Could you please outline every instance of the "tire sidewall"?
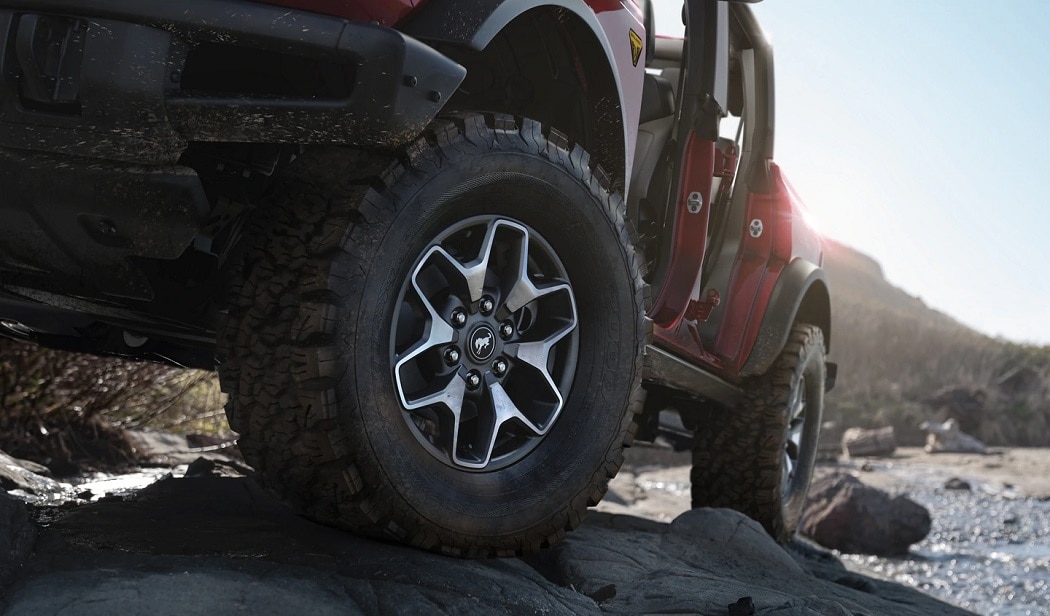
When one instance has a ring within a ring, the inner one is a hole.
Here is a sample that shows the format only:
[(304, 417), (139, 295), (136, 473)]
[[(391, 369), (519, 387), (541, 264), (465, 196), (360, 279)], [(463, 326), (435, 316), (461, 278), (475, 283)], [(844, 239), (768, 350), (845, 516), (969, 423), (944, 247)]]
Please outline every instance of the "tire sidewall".
[[(489, 536), (508, 535), (547, 522), (568, 504), (591, 491), (595, 472), (604, 466), (610, 451), (623, 438), (625, 406), (632, 393), (640, 349), (639, 310), (628, 253), (610, 209), (592, 184), (585, 183), (563, 163), (540, 154), (491, 150), (476, 146), (456, 159), (432, 166), (428, 172), (408, 178), (410, 186), (399, 191), (399, 204), (380, 235), (367, 239), (374, 258), (362, 265), (370, 269), (342, 351), (351, 355), (357, 399), (350, 405), (358, 411), (342, 414), (358, 446), (370, 448), (359, 464), (363, 472), (380, 478), (372, 484), (390, 488), (380, 498), (399, 499), (434, 524), (457, 533)], [(471, 472), (452, 468), (436, 459), (415, 440), (396, 395), (392, 369), (388, 361), (392, 316), (400, 291), (413, 266), (438, 234), (454, 224), (476, 215), (500, 215), (527, 225), (543, 237), (563, 261), (576, 297), (580, 338), (576, 375), (561, 414), (541, 443), (520, 461), (494, 472)]]

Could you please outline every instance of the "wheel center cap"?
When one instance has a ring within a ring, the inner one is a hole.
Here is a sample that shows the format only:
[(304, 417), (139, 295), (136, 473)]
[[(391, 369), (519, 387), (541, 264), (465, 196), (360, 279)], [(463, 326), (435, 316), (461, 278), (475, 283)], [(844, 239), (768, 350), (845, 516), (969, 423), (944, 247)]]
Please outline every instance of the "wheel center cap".
[(493, 329), (486, 325), (480, 325), (470, 333), (468, 340), (468, 350), (472, 358), (479, 362), (485, 362), (493, 355), (495, 344), (495, 335)]

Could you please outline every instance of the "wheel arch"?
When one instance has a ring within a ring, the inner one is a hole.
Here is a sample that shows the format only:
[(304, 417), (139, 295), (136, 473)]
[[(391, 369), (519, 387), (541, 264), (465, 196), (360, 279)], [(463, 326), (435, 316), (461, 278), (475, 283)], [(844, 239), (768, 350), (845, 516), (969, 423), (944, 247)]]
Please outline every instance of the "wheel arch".
[(795, 259), (782, 271), (772, 293), (754, 346), (741, 372), (748, 376), (763, 374), (771, 366), (786, 344), (793, 326), (799, 322), (811, 323), (822, 330), (826, 350), (830, 351), (832, 337), (830, 298), (826, 276), (823, 269), (806, 259)]
[[(597, 13), (583, 0), (474, 0), (466, 3), (443, 0), (431, 0), (400, 27), (405, 33), (426, 42), (467, 68), (467, 79), (445, 108), (452, 111), (500, 111), (532, 118), (568, 134), (571, 140), (582, 145), (608, 174), (614, 189), (625, 193), (633, 157), (638, 105), (627, 101), (629, 92), (640, 92), (642, 68), (630, 62), (626, 23), (640, 29), (640, 17), (625, 9)], [(611, 21), (624, 21), (624, 53), (616, 53), (606, 33)], [(543, 56), (529, 55), (530, 50), (543, 52)], [(631, 87), (631, 78), (637, 77), (637, 88)], [(565, 104), (575, 98), (577, 105)], [(546, 56), (547, 62), (535, 61)]]

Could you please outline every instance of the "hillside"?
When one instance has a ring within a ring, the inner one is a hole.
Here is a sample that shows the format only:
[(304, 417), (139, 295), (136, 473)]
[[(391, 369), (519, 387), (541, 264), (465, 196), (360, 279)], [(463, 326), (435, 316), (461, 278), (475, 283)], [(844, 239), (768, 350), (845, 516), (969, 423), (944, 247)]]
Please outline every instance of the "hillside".
[(1050, 347), (1032, 347), (990, 338), (963, 325), (889, 283), (876, 260), (844, 245), (829, 241), (825, 265), (831, 287), (833, 323), (832, 360), (840, 365), (838, 385), (827, 400), (827, 419), (836, 421), (840, 427), (893, 425), (902, 444), (920, 444), (923, 437), (917, 427), (923, 420), (953, 416), (962, 423), (963, 429), (994, 445), (1050, 445)]

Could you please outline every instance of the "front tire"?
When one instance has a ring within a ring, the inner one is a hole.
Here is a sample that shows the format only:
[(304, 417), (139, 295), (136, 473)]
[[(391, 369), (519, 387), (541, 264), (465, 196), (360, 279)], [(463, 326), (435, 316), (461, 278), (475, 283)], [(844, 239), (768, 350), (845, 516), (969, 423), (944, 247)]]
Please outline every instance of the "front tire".
[(691, 474), (693, 507), (724, 507), (738, 510), (759, 522), (775, 540), (786, 542), (792, 538), (800, 520), (815, 462), (822, 414), (826, 374), (823, 334), (819, 326), (799, 324), (794, 327), (784, 350), (767, 373), (753, 379), (746, 385), (744, 398), (737, 407), (708, 415), (707, 422), (698, 426), (694, 433), (693, 464)]
[(532, 552), (558, 541), (601, 498), (631, 440), (643, 400), (640, 378), (646, 334), (643, 282), (623, 217), (623, 204), (591, 168), (587, 154), (555, 131), (506, 116), (469, 115), (439, 122), (377, 177), (362, 177), (352, 160), (331, 150), (309, 155), (279, 185), (251, 235), (240, 284), (234, 286), (230, 317), (220, 337), (222, 383), (230, 395), (228, 415), (247, 457), (266, 485), (296, 509), (324, 522), (457, 555), (508, 555)]

